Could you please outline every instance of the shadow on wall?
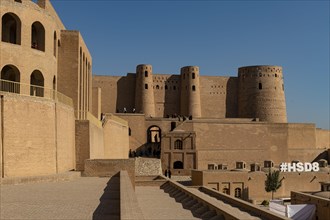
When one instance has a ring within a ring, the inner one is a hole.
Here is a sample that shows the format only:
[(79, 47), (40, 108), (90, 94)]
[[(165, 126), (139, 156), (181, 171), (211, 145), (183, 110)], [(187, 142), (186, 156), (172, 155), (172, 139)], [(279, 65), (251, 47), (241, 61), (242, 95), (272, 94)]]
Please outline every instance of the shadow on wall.
[(117, 85), (116, 110), (115, 108), (114, 112), (120, 113), (123, 113), (123, 109), (125, 108), (127, 109), (127, 113), (132, 113), (133, 108), (135, 108), (135, 81), (136, 79), (135, 74), (127, 74), (127, 76), (126, 77), (122, 77), (118, 80)]
[(134, 151), (133, 152), (131, 151), (129, 155), (130, 158), (135, 157), (143, 157), (152, 158), (156, 158), (160, 159), (161, 151), (160, 143), (146, 143), (139, 147)]
[(226, 89), (226, 118), (237, 118), (238, 116), (238, 81), (237, 77), (230, 77), (227, 82)]
[(328, 151), (327, 150), (323, 152), (318, 155), (312, 162), (317, 162), (322, 159), (327, 160), (328, 164), (330, 164), (330, 159), (328, 155)]
[(180, 77), (178, 76), (170, 76), (166, 81), (164, 89), (165, 89), (164, 106), (164, 112), (163, 117), (169, 117), (172, 115), (180, 115), (180, 94), (181, 96), (180, 89)]
[(93, 214), (93, 220), (101, 220), (110, 219), (115, 220), (120, 219), (120, 174), (118, 171), (118, 173), (110, 178), (105, 189), (103, 194), (100, 198), (100, 203), (96, 209)]

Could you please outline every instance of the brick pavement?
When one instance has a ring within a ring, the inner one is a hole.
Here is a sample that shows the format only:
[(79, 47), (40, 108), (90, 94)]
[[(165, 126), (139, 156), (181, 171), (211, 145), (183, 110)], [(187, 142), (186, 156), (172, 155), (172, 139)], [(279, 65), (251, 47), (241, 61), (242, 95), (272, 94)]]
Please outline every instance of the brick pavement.
[(0, 218), (5, 220), (10, 219), (20, 220), (21, 219), (41, 220), (60, 219), (66, 220), (75, 219), (83, 220), (84, 219), (92, 219), (94, 211), (97, 209), (100, 204), (100, 198), (103, 194), (109, 180), (109, 178), (87, 177), (83, 177), (72, 181), (66, 182), (40, 183), (36, 183), (17, 185), (0, 185)]

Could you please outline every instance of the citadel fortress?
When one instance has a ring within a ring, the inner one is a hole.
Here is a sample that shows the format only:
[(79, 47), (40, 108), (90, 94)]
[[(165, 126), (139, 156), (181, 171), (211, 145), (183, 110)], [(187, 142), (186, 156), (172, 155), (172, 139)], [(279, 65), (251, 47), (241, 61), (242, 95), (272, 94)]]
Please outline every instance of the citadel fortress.
[[(85, 171), (86, 175), (94, 173), (99, 161), (117, 161), (120, 168), (126, 167), (130, 164), (129, 153), (144, 157), (160, 157), (163, 171), (170, 168), (173, 175), (193, 175), (193, 183), (205, 185), (230, 194), (247, 199), (252, 197), (262, 198), (265, 194), (253, 191), (253, 187), (263, 187), (264, 176), (257, 172), (267, 168), (276, 169), (281, 162), (299, 161), (304, 162), (319, 161), (325, 173), (288, 175), (287, 181), (296, 184), (287, 184), (278, 194), (284, 196), (292, 189), (315, 190), (319, 188), (319, 181), (329, 180), (328, 164), (330, 157), (329, 131), (316, 128), (315, 124), (287, 123), (283, 71), (281, 67), (268, 65), (242, 67), (238, 69), (238, 75), (230, 77), (218, 76), (201, 76), (199, 66), (190, 66), (182, 67), (179, 73), (163, 74), (154, 73), (151, 65), (137, 65), (135, 73), (129, 73), (125, 76), (102, 76), (92, 74), (92, 57), (79, 31), (67, 30), (56, 13), (49, 0), (40, 0), (36, 3), (29, 0), (1, 0), (0, 59), (1, 80), (0, 85), (0, 144), (0, 175), (2, 180), (10, 178), (58, 174), (72, 170)], [(250, 187), (252, 193), (243, 195), (243, 191)], [(317, 182), (309, 182), (314, 175), (318, 178)], [(228, 170), (237, 170), (234, 177)]]

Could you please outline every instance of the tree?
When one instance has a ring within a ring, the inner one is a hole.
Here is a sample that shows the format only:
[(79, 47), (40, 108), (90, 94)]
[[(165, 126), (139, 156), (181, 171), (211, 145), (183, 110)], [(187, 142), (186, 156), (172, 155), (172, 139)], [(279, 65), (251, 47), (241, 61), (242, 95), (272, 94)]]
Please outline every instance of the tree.
[(272, 192), (272, 201), (274, 197), (274, 192), (275, 192), (280, 188), (282, 184), (282, 180), (279, 179), (279, 177), (280, 171), (275, 171), (271, 172), (270, 168), (269, 171), (268, 175), (267, 173), (267, 178), (265, 182), (265, 188), (266, 192)]

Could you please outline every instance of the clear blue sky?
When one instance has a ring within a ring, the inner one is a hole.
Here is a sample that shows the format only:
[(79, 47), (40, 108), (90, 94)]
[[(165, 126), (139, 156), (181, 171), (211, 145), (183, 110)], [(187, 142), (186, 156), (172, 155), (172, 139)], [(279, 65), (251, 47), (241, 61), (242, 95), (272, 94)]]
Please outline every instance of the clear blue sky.
[(238, 67), (249, 65), (279, 65), (283, 67), (285, 80), (287, 109), (289, 122), (305, 122), (316, 123), (318, 127), (329, 129), (329, 1), (210, 1), (156, 1), (114, 1), (106, 0), (102, 1), (55, 0), (51, 1), (68, 30), (80, 30), (93, 58), (93, 73), (100, 75), (124, 75), (128, 72), (135, 72), (136, 65), (143, 63), (152, 64), (154, 73), (173, 73), (178, 74), (181, 67), (188, 65), (199, 65), (201, 75), (236, 76)]

